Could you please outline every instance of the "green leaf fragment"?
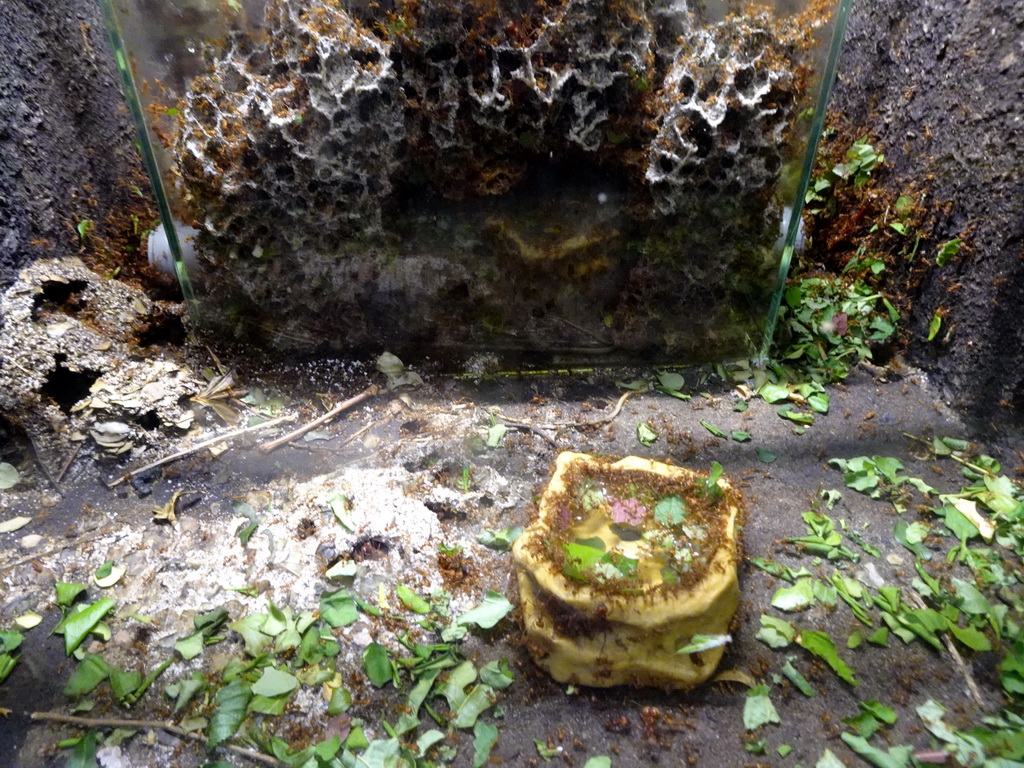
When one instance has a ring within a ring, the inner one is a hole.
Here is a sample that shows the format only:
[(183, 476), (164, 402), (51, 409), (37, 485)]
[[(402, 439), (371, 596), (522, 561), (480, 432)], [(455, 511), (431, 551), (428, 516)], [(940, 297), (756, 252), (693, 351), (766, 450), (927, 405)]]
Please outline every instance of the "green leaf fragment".
[(334, 628), (348, 626), (358, 621), (358, 613), (356, 600), (349, 592), (343, 589), (333, 591), (324, 591), (320, 597), (320, 613), (325, 622)]
[(335, 716), (344, 713), (351, 707), (352, 703), (351, 693), (344, 686), (333, 690), (327, 709), (328, 715)]
[(352, 505), (348, 497), (340, 493), (336, 493), (326, 500), (327, 503), (339, 524), (350, 532), (355, 532), (356, 526), (351, 513)]
[(394, 667), (386, 648), (375, 642), (371, 642), (364, 650), (362, 654), (364, 669), (372, 684), (378, 688), (382, 687), (392, 680), (394, 675)]
[(772, 404), (788, 400), (790, 396), (790, 392), (788, 387), (771, 383), (764, 383), (756, 393), (767, 403)]
[(453, 712), (455, 716), (451, 723), (454, 728), (462, 729), (472, 727), (476, 724), (477, 718), (492, 706), (494, 691), (489, 685), (481, 684), (473, 687), (458, 708)]
[(431, 729), (420, 735), (416, 742), (417, 751), (420, 756), (424, 755), (427, 750), (439, 742), (443, 741), (445, 737), (443, 732), (436, 729)]
[(97, 745), (97, 735), (95, 731), (90, 729), (86, 733), (74, 746), (71, 754), (66, 764), (66, 768), (98, 768), (96, 755)]
[(485, 530), (476, 536), (477, 541), (484, 546), (499, 551), (506, 551), (510, 550), (513, 543), (522, 533), (524, 529), (521, 525), (502, 529)]
[(829, 749), (826, 748), (821, 757), (815, 765), (815, 768), (846, 768), (845, 764)]
[(828, 413), (830, 405), (830, 400), (828, 395), (822, 392), (815, 392), (807, 397), (807, 402), (810, 408), (817, 413), (826, 414)]
[(687, 654), (704, 652), (716, 648), (721, 647), (732, 641), (731, 635), (725, 634), (706, 635), (700, 634), (696, 634), (691, 637), (690, 641), (675, 651), (678, 654)]
[(834, 643), (828, 635), (824, 632), (812, 630), (801, 630), (796, 639), (797, 643), (807, 650), (825, 661), (841, 679), (852, 685), (859, 684), (848, 665), (840, 658)]
[(595, 756), (588, 759), (582, 768), (612, 768), (612, 759), (608, 756)]
[(804, 695), (808, 697), (812, 697), (816, 695), (816, 691), (814, 689), (802, 674), (797, 670), (793, 664), (793, 657), (788, 657), (782, 668), (783, 675)]
[(104, 680), (109, 676), (111, 669), (103, 658), (95, 654), (87, 653), (78, 665), (66, 684), (63, 690), (64, 695), (70, 698), (76, 698), (92, 691)]
[(511, 670), (507, 659), (502, 659), (489, 662), (482, 667), (480, 671), (480, 678), (481, 682), (496, 689), (504, 689), (511, 685), (514, 681), (514, 676)]
[(681, 497), (674, 495), (662, 498), (655, 506), (653, 512), (655, 521), (666, 526), (674, 526), (683, 522), (687, 512), (687, 508), (685, 503)]
[(658, 439), (658, 435), (651, 425), (644, 422), (639, 422), (636, 428), (638, 441), (645, 446), (650, 446)]
[(744, 726), (747, 731), (753, 731), (769, 723), (781, 723), (781, 720), (769, 697), (769, 686), (761, 685), (750, 689), (747, 693), (744, 705), (743, 718)]
[(740, 442), (747, 442), (751, 440), (751, 436), (750, 433), (742, 430), (733, 430), (730, 434), (733, 441)]
[(484, 629), (492, 628), (502, 619), (510, 613), (514, 607), (502, 594), (490, 589), (481, 604), (459, 616), (455, 623), (463, 626), (473, 624)]
[(705, 420), (701, 420), (700, 423), (706, 430), (717, 437), (725, 438), (728, 436), (724, 431)]
[(763, 614), (760, 618), (761, 628), (756, 635), (756, 639), (760, 640), (770, 647), (776, 649), (783, 648), (792, 643), (796, 636), (795, 627), (790, 623), (775, 617)]
[(109, 675), (112, 691), (116, 700), (123, 703), (141, 685), (143, 680), (142, 676), (138, 671), (132, 670), (122, 670), (112, 668)]
[(808, 413), (797, 411), (792, 403), (788, 403), (778, 408), (777, 412), (780, 417), (801, 425), (813, 425), (815, 422), (815, 417), (813, 413)]
[(233, 736), (241, 724), (245, 717), (252, 694), (248, 682), (238, 677), (219, 689), (215, 697), (215, 709), (211, 716), (207, 733), (209, 749), (214, 748)]
[(498, 730), (495, 726), (479, 721), (474, 726), (474, 736), (473, 745), (474, 749), (473, 768), (481, 768), (488, 760), (490, 753), (497, 741), (498, 737)]
[(867, 642), (868, 642), (881, 647), (888, 647), (889, 632), (888, 627), (881, 627), (866, 638)]
[(508, 430), (504, 423), (496, 422), (489, 427), (487, 431), (487, 436), (485, 440), (486, 447), (494, 448), (499, 447)]
[(774, 462), (777, 457), (775, 453), (766, 449), (760, 448), (756, 448), (755, 451), (759, 461), (770, 464)]
[(815, 598), (813, 589), (814, 585), (814, 580), (810, 578), (801, 578), (792, 587), (784, 587), (777, 590), (771, 601), (772, 606), (785, 611), (796, 611), (805, 609), (814, 603)]
[(430, 605), (410, 588), (403, 584), (396, 585), (396, 593), (400, 601), (410, 610), (418, 614), (427, 614), (430, 610)]
[(20, 480), (20, 475), (16, 467), (7, 462), (0, 462), (0, 490), (6, 490), (15, 486)]
[(260, 677), (251, 689), (253, 694), (270, 698), (288, 695), (299, 687), (299, 682), (297, 678), (289, 673), (273, 667), (265, 668)]
[(865, 738), (847, 733), (842, 733), (841, 738), (851, 749), (877, 768), (908, 768), (910, 764), (910, 757), (913, 752), (913, 747), (907, 746), (894, 747), (887, 751), (883, 751), (870, 745)]
[(67, 655), (71, 654), (81, 643), (90, 632), (94, 630), (106, 614), (110, 612), (117, 603), (111, 598), (102, 598), (76, 613), (68, 615), (61, 624), (65, 640), (65, 647)]
[(86, 585), (77, 583), (55, 582), (55, 588), (58, 605), (64, 608), (69, 607), (79, 595), (86, 589)]

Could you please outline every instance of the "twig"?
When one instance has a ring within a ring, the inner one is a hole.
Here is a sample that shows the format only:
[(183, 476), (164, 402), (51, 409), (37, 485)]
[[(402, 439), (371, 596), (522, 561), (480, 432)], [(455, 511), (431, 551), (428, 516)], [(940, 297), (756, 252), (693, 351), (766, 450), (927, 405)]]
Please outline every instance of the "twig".
[(553, 446), (557, 448), (557, 444), (554, 438), (540, 428), (528, 422), (511, 419), (496, 410), (492, 412), (497, 419), (506, 424), (515, 428), (522, 429), (532, 432), (540, 437)]
[[(30, 719), (70, 724), (86, 728), (101, 727), (136, 729), (159, 729), (196, 742), (207, 744), (208, 738), (200, 734), (187, 731), (171, 723), (160, 721), (107, 718), (87, 718), (52, 712), (33, 712)], [(274, 757), (251, 749), (223, 742), (220, 746), (250, 760), (277, 768), (287, 764)]]
[(192, 454), (211, 446), (247, 433), (264, 429), (284, 422), (293, 420), (294, 416), (288, 415), (275, 418), (257, 425), (243, 428), (209, 439), (189, 448), (180, 451), (126, 473), (112, 482), (107, 484), (108, 488), (113, 488), (130, 479), (135, 475), (155, 468)]
[(612, 411), (607, 415), (597, 419), (586, 421), (570, 421), (535, 423), (509, 418), (496, 409), (491, 411), (497, 418), (514, 426), (526, 428), (536, 432), (549, 442), (554, 445), (554, 440), (538, 429), (554, 429), (560, 427), (572, 427), (579, 428), (597, 426), (614, 420), (620, 412), (625, 402), (635, 391), (631, 390), (624, 393), (618, 400)]
[(82, 447), (83, 443), (80, 442), (74, 449), (62, 467), (56, 478), (57, 482), (61, 481), (65, 475), (80, 451)]
[(379, 393), (381, 389), (375, 385), (370, 385), (365, 390), (335, 406), (323, 415), (283, 436), (260, 445), (259, 450), (263, 453), (268, 453), (285, 444), (299, 437), (332, 419), (343, 411), (356, 405), (366, 399)]
[[(944, 633), (941, 637), (947, 650), (964, 679), (973, 699), (980, 707), (984, 707), (984, 701), (977, 685), (970, 671), (949, 635)], [(921, 609), (926, 607), (922, 599), (915, 593), (909, 592), (907, 597), (909, 602), (916, 608)]]
[(27, 435), (37, 462), (49, 482), (61, 497), (64, 498), (64, 492), (60, 485), (44, 461), (35, 438), (30, 431), (26, 430), (25, 434)]
[[(87, 537), (71, 539), (65, 545), (28, 556), (6, 565), (0, 566), (0, 574), (3, 574), (15, 568), (38, 559), (57, 554), (69, 548), (78, 547), (82, 544), (112, 535), (109, 531), (102, 533)], [(125, 536), (123, 535), (114, 539), (119, 542)]]
[[(954, 451), (948, 455), (953, 460), (980, 474), (993, 478), (998, 476), (990, 470), (973, 463), (963, 458)], [(921, 443), (930, 447), (933, 444), (928, 440), (904, 431), (902, 434), (906, 437)]]
[(367, 431), (373, 426), (373, 422), (364, 426), (342, 442), (339, 446), (340, 447), (347, 445), (352, 442)]

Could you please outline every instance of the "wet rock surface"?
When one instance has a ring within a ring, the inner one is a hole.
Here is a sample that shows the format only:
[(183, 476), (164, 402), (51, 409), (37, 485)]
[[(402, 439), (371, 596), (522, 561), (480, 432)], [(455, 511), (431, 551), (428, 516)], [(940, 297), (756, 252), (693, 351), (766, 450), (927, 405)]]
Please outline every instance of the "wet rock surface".
[[(842, 124), (857, 135), (868, 132), (882, 142), (893, 171), (886, 183), (897, 195), (921, 186), (938, 212), (928, 224), (936, 244), (960, 235), (969, 248), (947, 267), (927, 269), (911, 283), (908, 349), (915, 362), (934, 372), (937, 386), (981, 420), (1019, 420), (1024, 410), (1024, 330), (1016, 318), (1019, 297), (1024, 293), (1024, 142), (1020, 105), (1024, 92), (1024, 54), (1020, 47), (1024, 10), (1018, 2), (991, 6), (934, 0), (858, 3), (851, 18), (832, 105)], [(940, 344), (927, 342), (928, 326), (937, 311), (956, 329)], [(902, 264), (893, 272), (889, 286), (895, 294), (904, 292), (903, 283), (920, 265)]]

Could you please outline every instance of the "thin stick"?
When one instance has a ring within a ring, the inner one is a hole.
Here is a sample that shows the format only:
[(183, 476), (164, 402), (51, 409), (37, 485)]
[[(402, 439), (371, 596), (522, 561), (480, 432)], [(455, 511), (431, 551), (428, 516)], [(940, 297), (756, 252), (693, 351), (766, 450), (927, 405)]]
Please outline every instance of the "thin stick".
[(515, 428), (527, 430), (536, 434), (553, 446), (558, 447), (554, 438), (540, 428), (530, 423), (509, 418), (497, 411), (492, 412), (495, 417), (504, 423)]
[(263, 453), (268, 453), (283, 445), (301, 436), (332, 419), (345, 410), (354, 406), (372, 396), (380, 392), (379, 386), (371, 385), (358, 394), (340, 403), (318, 418), (277, 439), (261, 444), (258, 449)]
[(83, 443), (80, 442), (74, 449), (71, 454), (65, 462), (57, 476), (57, 481), (60, 482), (65, 475), (80, 451), (82, 447)]
[(339, 446), (340, 447), (347, 445), (352, 442), (367, 431), (373, 426), (373, 422), (364, 426), (342, 442)]
[[(3, 574), (21, 565), (46, 557), (53, 555), (58, 554), (66, 549), (79, 546), (84, 543), (100, 539), (111, 535), (110, 531), (87, 537), (77, 538), (60, 547), (40, 552), (34, 554), (20, 559), (11, 564), (0, 566), (0, 574)], [(125, 536), (123, 535), (114, 539), (118, 541)]]
[[(977, 465), (957, 455), (956, 452), (951, 452), (950, 457), (955, 461), (979, 473), (993, 478), (998, 477), (993, 472), (983, 467)], [(914, 440), (926, 445), (931, 446), (931, 441), (914, 435), (904, 431), (902, 434), (906, 437)]]
[(107, 484), (108, 488), (113, 488), (130, 479), (135, 475), (155, 468), (192, 454), (211, 446), (229, 440), (247, 433), (264, 429), (288, 421), (294, 420), (294, 416), (289, 415), (276, 418), (263, 423), (243, 428), (209, 439), (189, 448), (180, 451), (126, 473), (112, 482)]
[[(948, 652), (953, 659), (955, 664), (964, 678), (969, 691), (972, 697), (980, 707), (984, 707), (984, 701), (977, 685), (969, 669), (966, 665), (961, 655), (948, 634), (944, 633), (941, 637)], [(909, 592), (907, 596), (910, 603), (916, 608), (920, 609), (926, 607), (922, 599), (915, 593)]]
[[(200, 734), (187, 731), (171, 723), (160, 721), (119, 719), (115, 718), (87, 718), (52, 712), (33, 712), (30, 719), (64, 723), (88, 728), (101, 727), (136, 729), (159, 729), (196, 742), (207, 744), (208, 738)], [(220, 746), (250, 760), (276, 767), (287, 765), (272, 756), (247, 748), (223, 742)]]
[(508, 418), (497, 409), (491, 411), (498, 418), (514, 426), (530, 429), (536, 432), (554, 445), (554, 440), (538, 430), (543, 428), (552, 429), (559, 427), (574, 427), (578, 428), (596, 426), (609, 422), (615, 419), (620, 412), (625, 402), (635, 391), (631, 390), (624, 393), (618, 400), (612, 411), (604, 417), (588, 421), (570, 421), (535, 423)]
[(64, 492), (60, 485), (44, 461), (35, 438), (30, 431), (26, 430), (25, 434), (27, 435), (37, 462), (47, 479), (61, 497), (64, 498)]

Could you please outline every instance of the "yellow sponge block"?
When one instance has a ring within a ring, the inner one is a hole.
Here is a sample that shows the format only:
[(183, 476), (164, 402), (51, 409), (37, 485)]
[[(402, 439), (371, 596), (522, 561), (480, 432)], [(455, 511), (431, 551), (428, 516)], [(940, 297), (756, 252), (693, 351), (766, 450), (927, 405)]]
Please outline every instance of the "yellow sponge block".
[[(541, 498), (538, 516), (513, 547), (529, 649), (536, 663), (560, 682), (603, 687), (631, 683), (687, 690), (711, 677), (724, 651), (729, 626), (739, 602), (737, 525), (741, 510), (740, 495), (724, 479), (636, 457), (614, 461), (566, 451), (557, 458), (553, 476)], [(688, 646), (705, 649), (679, 653)]]

